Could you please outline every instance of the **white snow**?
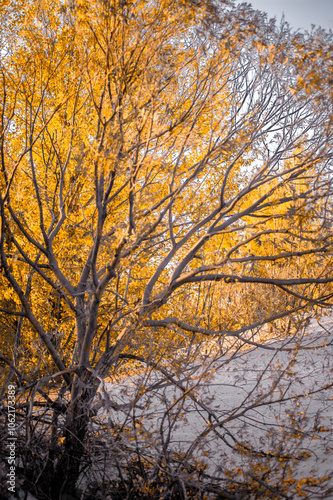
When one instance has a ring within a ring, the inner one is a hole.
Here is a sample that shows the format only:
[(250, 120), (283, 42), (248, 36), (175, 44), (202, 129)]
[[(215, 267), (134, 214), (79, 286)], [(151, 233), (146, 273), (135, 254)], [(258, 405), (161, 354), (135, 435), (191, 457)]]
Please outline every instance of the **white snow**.
[[(333, 360), (332, 355), (333, 317), (324, 317), (319, 322), (312, 320), (305, 333), (283, 341), (269, 343), (260, 348), (255, 348), (223, 356), (215, 361), (204, 356), (190, 379), (186, 380), (186, 373), (173, 375), (182, 389), (166, 381), (164, 377), (153, 372), (117, 382), (105, 384), (105, 407), (100, 410), (98, 418), (129, 428), (133, 423), (133, 412), (137, 420), (137, 438), (149, 457), (164, 452), (182, 452), (208, 463), (208, 471), (216, 476), (226, 468), (231, 470), (239, 466), (244, 472), (249, 469), (249, 455), (253, 465), (263, 461), (262, 457), (238, 453), (229, 446), (235, 447), (237, 441), (260, 453), (288, 455), (298, 460), (276, 461), (281, 470), (288, 464), (295, 480), (308, 477), (320, 478), (327, 477), (326, 486), (333, 487)], [(331, 498), (326, 496), (313, 488), (308, 498)], [(108, 399), (120, 406), (120, 410), (111, 409)], [(146, 392), (144, 387), (160, 384)], [(128, 440), (128, 446), (134, 448)]]

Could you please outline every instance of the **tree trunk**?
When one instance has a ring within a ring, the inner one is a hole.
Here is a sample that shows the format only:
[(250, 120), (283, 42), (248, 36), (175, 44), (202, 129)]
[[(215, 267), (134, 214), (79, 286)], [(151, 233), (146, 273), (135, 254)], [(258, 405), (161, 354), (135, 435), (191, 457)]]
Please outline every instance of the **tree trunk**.
[(60, 453), (54, 463), (50, 463), (50, 467), (45, 467), (44, 472), (41, 477), (39, 483), (39, 489), (53, 500), (61, 500), (64, 494), (70, 495), (75, 498), (77, 491), (76, 486), (79, 479), (86, 451), (85, 442), (89, 422), (91, 415), (91, 406), (95, 395), (99, 385), (99, 381), (85, 370), (82, 376), (78, 375), (73, 384), (71, 402), (67, 410), (65, 422), (62, 433), (63, 445)]

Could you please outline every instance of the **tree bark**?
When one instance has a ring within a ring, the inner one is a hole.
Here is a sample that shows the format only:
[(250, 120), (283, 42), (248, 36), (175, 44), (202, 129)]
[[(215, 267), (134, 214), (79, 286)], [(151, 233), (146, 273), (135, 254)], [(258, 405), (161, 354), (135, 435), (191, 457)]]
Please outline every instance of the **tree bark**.
[(88, 425), (91, 418), (90, 408), (99, 385), (99, 380), (91, 374), (88, 370), (84, 369), (76, 377), (73, 384), (71, 400), (66, 413), (66, 423), (64, 427), (64, 435), (59, 437), (63, 442), (63, 447), (59, 455), (54, 462), (45, 468), (39, 482), (38, 486), (43, 492), (47, 492), (50, 499), (55, 500), (61, 500), (64, 494), (70, 495), (75, 498), (77, 497), (77, 483), (80, 477), (81, 472), (84, 459), (87, 455), (87, 450), (85, 444), (88, 429)]

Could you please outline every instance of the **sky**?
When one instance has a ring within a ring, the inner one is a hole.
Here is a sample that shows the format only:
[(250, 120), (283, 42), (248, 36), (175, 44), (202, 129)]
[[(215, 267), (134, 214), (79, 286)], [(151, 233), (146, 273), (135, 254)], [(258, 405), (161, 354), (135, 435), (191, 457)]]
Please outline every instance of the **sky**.
[(320, 26), (326, 30), (333, 29), (333, 0), (244, 0), (248, 3), (251, 3), (253, 8), (267, 12), (270, 18), (275, 16), (279, 22), (280, 21), (282, 14), (285, 13), (285, 19), (294, 29), (311, 30), (311, 24), (315, 24), (316, 26)]

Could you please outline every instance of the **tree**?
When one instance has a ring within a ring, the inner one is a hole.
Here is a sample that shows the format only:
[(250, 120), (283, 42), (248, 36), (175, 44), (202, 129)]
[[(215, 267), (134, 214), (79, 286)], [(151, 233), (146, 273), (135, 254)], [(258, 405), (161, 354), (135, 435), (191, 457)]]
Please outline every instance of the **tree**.
[[(315, 308), (331, 307), (332, 287), (331, 257), (332, 131), (331, 37), (319, 30), (308, 35), (291, 33), (286, 24), (277, 29), (258, 12), (227, 2), (131, 2), (78, 0), (72, 3), (43, 0), (35, 7), (29, 2), (7, 2), (2, 12), (1, 71), (1, 286), (5, 297), (0, 312), (16, 319), (12, 353), (4, 351), (1, 358), (7, 383), (15, 379), (21, 395), (20, 410), (29, 436), (22, 436), (22, 462), (36, 484), (35, 493), (57, 499), (65, 492), (73, 494), (85, 463), (86, 450), (98, 389), (110, 373), (130, 370), (137, 363), (161, 374), (193, 400), (193, 391), (186, 391), (179, 378), (182, 370), (189, 382), (200, 344), (206, 338), (233, 339), (237, 345), (260, 345), (259, 330), (286, 318), (296, 324)], [(237, 318), (229, 304), (239, 304)], [(178, 359), (181, 352), (187, 352), (186, 362)]]

